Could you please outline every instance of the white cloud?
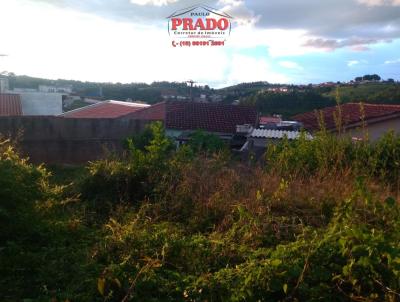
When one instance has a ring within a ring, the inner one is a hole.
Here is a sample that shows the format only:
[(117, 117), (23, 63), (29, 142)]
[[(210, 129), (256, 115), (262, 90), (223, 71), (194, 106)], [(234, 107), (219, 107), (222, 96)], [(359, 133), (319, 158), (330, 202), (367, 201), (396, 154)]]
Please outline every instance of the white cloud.
[(228, 71), (227, 84), (231, 84), (245, 82), (263, 81), (267, 81), (273, 83), (286, 83), (290, 81), (285, 75), (274, 72), (270, 67), (266, 60), (261, 58), (255, 58), (248, 56), (235, 54), (232, 58), (230, 68)]
[(399, 6), (400, 4), (400, 0), (358, 0), (358, 3), (366, 5), (371, 7), (376, 6)]
[(294, 56), (323, 51), (323, 50), (311, 47), (305, 46), (306, 42), (309, 38), (306, 31), (302, 30), (265, 29), (261, 29), (251, 25), (242, 25), (233, 28), (231, 35), (227, 43), (230, 46), (235, 48), (248, 49), (258, 47), (265, 47), (266, 51), (265, 53), (272, 57)]
[(129, 1), (133, 4), (142, 5), (142, 6), (146, 5), (161, 6), (166, 5), (180, 1), (178, 0), (131, 0)]
[(285, 68), (292, 69), (301, 70), (304, 68), (297, 63), (292, 61), (280, 61), (278, 64), (283, 67)]
[[(182, 81), (193, 79), (198, 82), (219, 86), (241, 82), (264, 80), (274, 82), (288, 82), (286, 77), (273, 71), (267, 63), (266, 59), (258, 59), (248, 56), (234, 54), (239, 49), (228, 45), (224, 47), (174, 48), (166, 30), (151, 26), (142, 26), (124, 22), (118, 22), (79, 12), (65, 10), (45, 5), (21, 5), (11, 0), (1, 0), (0, 9), (8, 12), (0, 21), (0, 28), (10, 27), (13, 31), (4, 31), (2, 35), (1, 51), (11, 56), (0, 59), (0, 69), (28, 75), (55, 79), (59, 78), (105, 82), (148, 82), (165, 80), (174, 81)], [(15, 22), (16, 14), (24, 23)], [(29, 28), (24, 24), (30, 24)]]
[(350, 60), (352, 61), (348, 61), (347, 65), (350, 67), (357, 65), (360, 63), (358, 60)]
[(351, 61), (347, 61), (347, 66), (350, 67), (351, 67), (362, 64), (366, 64), (369, 62), (365, 60), (349, 60)]
[(392, 60), (388, 60), (383, 63), (387, 64), (396, 64), (400, 63), (400, 58), (398, 59)]
[(261, 16), (256, 16), (253, 11), (249, 10), (243, 0), (219, 0), (218, 3), (219, 6), (223, 6), (221, 10), (225, 12), (234, 17), (233, 22), (240, 25), (253, 25), (257, 23)]

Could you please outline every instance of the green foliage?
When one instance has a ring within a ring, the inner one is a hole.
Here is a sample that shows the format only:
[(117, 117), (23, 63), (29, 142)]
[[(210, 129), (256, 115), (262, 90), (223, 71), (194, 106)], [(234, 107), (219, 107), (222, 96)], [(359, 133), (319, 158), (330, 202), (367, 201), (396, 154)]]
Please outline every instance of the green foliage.
[(112, 264), (106, 268), (103, 279), (112, 288), (116, 280), (122, 285), (113, 292), (109, 291), (105, 294), (108, 301), (117, 301), (114, 297), (129, 296), (133, 301), (145, 295), (149, 301), (206, 301), (283, 301), (287, 300), (310, 301), (332, 300), (339, 301), (357, 300), (374, 301), (395, 301), (399, 290), (400, 256), (399, 208), (392, 198), (383, 203), (372, 198), (360, 179), (353, 197), (338, 205), (332, 220), (327, 228), (318, 230), (307, 228), (291, 243), (283, 243), (272, 248), (256, 247), (249, 248), (248, 244), (255, 241), (255, 229), (261, 224), (242, 208), (237, 209), (238, 219), (225, 234), (216, 233), (197, 235), (186, 234), (184, 226), (164, 222), (160, 223), (153, 222), (141, 211), (135, 218), (129, 218), (122, 224), (112, 220), (108, 226), (109, 232), (103, 258), (118, 257), (107, 260)]
[(173, 144), (171, 140), (165, 136), (163, 127), (161, 123), (157, 122), (149, 126), (142, 136), (127, 141), (128, 153), (123, 159), (115, 158), (93, 162), (89, 164), (88, 169), (89, 174), (82, 182), (82, 197), (91, 204), (90, 208), (96, 212), (107, 216), (110, 210), (112, 210), (115, 204), (122, 203), (135, 203), (149, 196), (153, 192), (153, 188), (158, 181), (167, 166), (167, 160), (173, 149)]
[[(52, 168), (58, 175), (54, 179), (42, 168), (29, 164), (12, 151), (11, 146), (3, 147), (0, 164), (1, 197), (21, 204), (17, 211), (5, 209), (26, 225), (34, 223), (38, 227), (17, 232), (11, 224), (2, 225), (2, 234), (8, 234), (7, 242), (0, 244), (0, 296), (3, 301), (195, 301), (398, 301), (400, 293), (400, 210), (398, 201), (385, 184), (396, 184), (400, 151), (399, 138), (392, 133), (372, 145), (365, 142), (354, 143), (345, 138), (341, 139), (321, 132), (311, 142), (304, 133), (298, 141), (286, 141), (268, 148), (265, 169), (237, 162), (218, 149), (219, 142), (203, 133), (196, 133), (193, 143), (174, 151), (174, 145), (165, 135), (161, 124), (157, 123), (150, 126), (146, 133), (127, 142), (127, 154), (122, 158), (112, 158), (91, 163), (86, 174), (79, 167), (71, 171), (59, 168)], [(63, 180), (69, 184), (61, 189), (52, 183), (63, 184)]]
[(361, 175), (378, 178), (385, 183), (395, 186), (399, 185), (400, 151), (400, 136), (391, 131), (384, 135), (381, 139), (376, 142), (369, 142), (366, 132), (366, 141), (356, 142), (352, 141), (350, 137), (344, 136), (340, 138), (322, 131), (314, 135), (313, 140), (308, 139), (304, 132), (299, 140), (292, 141), (284, 140), (277, 144), (268, 146), (266, 154), (267, 167), (287, 176), (300, 174), (304, 176), (318, 173), (323, 174), (330, 173), (335, 174), (348, 172), (349, 171), (355, 175)]
[[(50, 183), (51, 175), (43, 166), (36, 166), (29, 163), (27, 159), (20, 157), (8, 140), (1, 139), (0, 146), (0, 269), (0, 300), (5, 301), (20, 301), (31, 298), (41, 301), (47, 301), (52, 297), (57, 296), (66, 298), (72, 296), (81, 301), (90, 294), (90, 282), (86, 281), (89, 275), (95, 273), (92, 277), (97, 276), (98, 272), (90, 266), (89, 249), (89, 244), (92, 232), (81, 226), (79, 216), (68, 211), (67, 204), (72, 200), (63, 194), (63, 187), (55, 186)], [(85, 286), (85, 293), (81, 290)], [(65, 198), (60, 202), (61, 197)]]
[(195, 131), (197, 132), (192, 133), (189, 137), (189, 141), (187, 145), (196, 153), (205, 153), (212, 154), (223, 151), (227, 151), (227, 146), (219, 137), (214, 134), (209, 134), (200, 130)]
[(43, 167), (37, 167), (28, 163), (26, 159), (20, 158), (14, 149), (9, 140), (0, 139), (0, 227), (2, 230), (0, 237), (0, 243), (17, 236), (26, 236), (34, 228), (35, 218), (33, 211), (36, 202), (40, 201), (49, 196), (49, 190), (48, 179), (49, 175)]

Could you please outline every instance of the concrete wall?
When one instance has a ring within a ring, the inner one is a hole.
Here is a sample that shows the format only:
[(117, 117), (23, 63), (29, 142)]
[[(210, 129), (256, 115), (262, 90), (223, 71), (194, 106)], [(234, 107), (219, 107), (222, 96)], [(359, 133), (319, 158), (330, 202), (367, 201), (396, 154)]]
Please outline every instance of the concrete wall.
[(58, 115), (62, 114), (62, 94), (56, 93), (32, 92), (18, 92), (20, 95), (22, 106), (23, 115), (27, 116), (46, 115)]
[[(367, 125), (366, 129), (370, 140), (375, 141), (382, 137), (383, 135), (389, 131), (393, 130), (396, 134), (400, 134), (400, 119), (399, 117), (391, 119), (382, 121), (372, 124)], [(349, 135), (352, 137), (358, 138), (362, 138), (365, 136), (363, 130), (360, 126), (359, 128), (350, 129), (346, 131), (345, 135)]]
[(19, 148), (24, 156), (29, 156), (31, 161), (35, 163), (60, 164), (78, 164), (104, 157), (108, 151), (123, 152), (122, 143), (124, 139), (142, 131), (147, 123), (146, 121), (133, 120), (105, 119), (68, 119), (61, 117), (0, 117), (0, 134), (16, 138), (21, 131), (22, 135), (19, 144)]

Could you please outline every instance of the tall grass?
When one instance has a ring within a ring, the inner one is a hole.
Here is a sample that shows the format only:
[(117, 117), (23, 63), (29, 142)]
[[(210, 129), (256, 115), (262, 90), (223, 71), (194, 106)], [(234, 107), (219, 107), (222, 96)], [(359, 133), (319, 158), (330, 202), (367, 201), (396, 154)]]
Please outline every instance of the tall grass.
[[(286, 140), (267, 149), (265, 166), (256, 166), (236, 161), (224, 150), (204, 151), (205, 144), (193, 144), (174, 151), (159, 125), (154, 125), (148, 139), (131, 140), (124, 158), (111, 158), (89, 164), (86, 174), (55, 198), (40, 194), (39, 200), (58, 199), (43, 213), (41, 207), (34, 207), (34, 212), (43, 224), (41, 241), (31, 243), (11, 237), (13, 243), (0, 247), (0, 258), (4, 277), (0, 284), (0, 289), (5, 301), (28, 299), (39, 301), (164, 301), (395, 301), (400, 297), (400, 212), (397, 199), (388, 197), (395, 193), (398, 174), (399, 138), (391, 132), (376, 144), (358, 143), (323, 132), (310, 141), (305, 135), (293, 143)], [(13, 170), (4, 167), (21, 164), (19, 157), (11, 159), (0, 157), (0, 173), (6, 178), (13, 175)], [(23, 162), (24, 171), (38, 168)], [(203, 141), (214, 142), (214, 138), (197, 135)], [(18, 178), (13, 178), (10, 183), (17, 186)], [(64, 202), (67, 197), (75, 202)]]

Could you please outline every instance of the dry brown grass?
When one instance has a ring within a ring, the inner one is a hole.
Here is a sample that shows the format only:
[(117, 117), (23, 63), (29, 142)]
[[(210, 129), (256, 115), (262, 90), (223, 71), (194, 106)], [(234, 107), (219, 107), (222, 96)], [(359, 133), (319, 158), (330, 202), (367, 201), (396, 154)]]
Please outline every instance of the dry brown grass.
[[(242, 208), (249, 213), (251, 217), (257, 220), (257, 226), (263, 228), (268, 227), (280, 236), (287, 236), (291, 238), (305, 226), (323, 227), (328, 224), (334, 209), (341, 201), (351, 198), (356, 190), (356, 178), (350, 171), (334, 174), (327, 173), (305, 176), (294, 176), (289, 180), (284, 178), (276, 172), (268, 172), (260, 167), (251, 167), (239, 164), (226, 162), (222, 163), (217, 159), (207, 159), (203, 158), (186, 165), (181, 166), (165, 179), (159, 190), (161, 194), (158, 200), (149, 200), (152, 204), (150, 215), (156, 219), (180, 222), (188, 225), (188, 230), (205, 232), (222, 231), (229, 229), (238, 221), (238, 207)], [(366, 186), (373, 196), (381, 200), (391, 195), (389, 189), (368, 180)], [(265, 229), (252, 231), (252, 235), (265, 234)], [(252, 222), (242, 219), (243, 224)]]

